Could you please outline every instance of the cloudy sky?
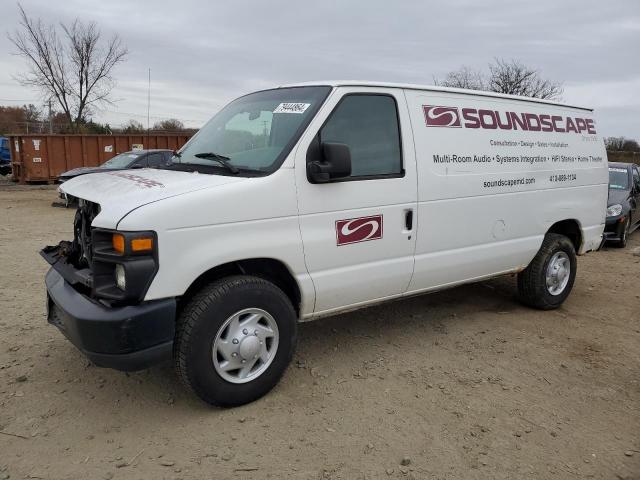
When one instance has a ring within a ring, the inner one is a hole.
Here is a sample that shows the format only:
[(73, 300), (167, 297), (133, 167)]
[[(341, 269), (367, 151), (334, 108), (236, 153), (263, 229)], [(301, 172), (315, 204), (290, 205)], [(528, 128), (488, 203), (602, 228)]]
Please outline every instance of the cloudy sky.
[[(563, 82), (565, 102), (594, 107), (602, 134), (640, 138), (640, 0), (571, 0), (503, 1), (495, 0), (403, 1), (375, 0), (353, 1), (255, 1), (157, 0), (150, 2), (123, 0), (67, 0), (62, 2), (47, 0), (24, 0), (22, 4), (29, 15), (51, 22), (67, 22), (76, 17), (97, 22), (105, 35), (120, 34), (130, 51), (127, 61), (115, 71), (118, 83), (113, 96), (118, 102), (95, 115), (96, 119), (118, 125), (133, 118), (146, 124), (147, 72), (151, 68), (151, 121), (174, 116), (190, 126), (198, 127), (225, 103), (242, 93), (286, 83), (334, 78), (391, 81), (428, 84), (463, 65), (483, 69), (493, 57), (514, 58), (539, 69), (545, 77)], [(11, 77), (25, 68), (6, 35), (16, 28), (18, 13), (16, 4), (4, 2), (0, 20), (0, 92), (0, 104), (42, 103), (37, 93), (19, 86)]]

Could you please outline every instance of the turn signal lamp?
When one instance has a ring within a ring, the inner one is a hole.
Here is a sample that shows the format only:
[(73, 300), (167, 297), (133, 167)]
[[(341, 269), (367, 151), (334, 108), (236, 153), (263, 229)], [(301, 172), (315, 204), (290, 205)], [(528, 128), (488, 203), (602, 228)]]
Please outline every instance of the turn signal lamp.
[(149, 237), (145, 237), (143, 238), (136, 238), (131, 241), (131, 248), (132, 252), (149, 252), (153, 250), (153, 238)]
[(119, 234), (113, 234), (112, 240), (112, 244), (113, 248), (116, 252), (120, 254), (124, 254), (125, 248), (125, 239), (123, 235)]
[(129, 242), (128, 246), (124, 235), (115, 232), (112, 237), (112, 244), (113, 248), (118, 254), (123, 255), (127, 250), (127, 245), (131, 253), (138, 253), (151, 252), (153, 249), (153, 237), (139, 237), (131, 239)]

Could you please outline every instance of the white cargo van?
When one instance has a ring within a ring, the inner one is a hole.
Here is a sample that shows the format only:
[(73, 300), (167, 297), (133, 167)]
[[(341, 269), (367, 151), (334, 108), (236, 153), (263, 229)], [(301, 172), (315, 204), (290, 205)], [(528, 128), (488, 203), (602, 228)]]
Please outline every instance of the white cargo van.
[(525, 98), (454, 89), (364, 82), (320, 82), (259, 91), (236, 99), (218, 113), (162, 168), (85, 175), (62, 184), (63, 193), (79, 199), (72, 239), (41, 251), (52, 267), (46, 275), (49, 320), (97, 365), (126, 370), (139, 369), (172, 357), (180, 377), (207, 403), (230, 406), (249, 402), (267, 393), (283, 374), (294, 352), (297, 322), (381, 302), (510, 273), (518, 274), (518, 294), (523, 303), (541, 309), (558, 308), (571, 292), (576, 273), (576, 255), (596, 249), (601, 244), (607, 201), (608, 170), (603, 142), (590, 109)]

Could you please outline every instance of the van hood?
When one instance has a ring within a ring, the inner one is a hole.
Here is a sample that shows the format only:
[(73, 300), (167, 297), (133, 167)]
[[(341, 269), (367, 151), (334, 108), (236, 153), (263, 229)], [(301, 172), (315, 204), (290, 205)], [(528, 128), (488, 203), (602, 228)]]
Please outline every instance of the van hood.
[(81, 167), (77, 168), (64, 172), (59, 175), (60, 178), (68, 177), (68, 178), (76, 176), (85, 174), (102, 172), (109, 171), (113, 171), (118, 170), (106, 169), (108, 168), (97, 166), (99, 167)]
[(246, 181), (248, 177), (236, 177), (157, 169), (136, 169), (132, 170), (108, 171), (78, 176), (67, 181), (59, 187), (60, 192), (70, 196), (96, 203), (100, 205), (100, 214), (93, 220), (93, 226), (104, 228), (116, 228), (118, 222), (131, 211), (141, 206), (164, 199), (203, 189), (216, 187), (227, 184)]

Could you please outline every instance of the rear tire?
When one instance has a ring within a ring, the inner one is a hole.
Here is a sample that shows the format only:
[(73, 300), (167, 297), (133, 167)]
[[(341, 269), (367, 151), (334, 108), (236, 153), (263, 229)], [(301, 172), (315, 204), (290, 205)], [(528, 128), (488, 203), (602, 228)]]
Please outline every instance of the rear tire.
[(540, 249), (527, 268), (518, 274), (518, 296), (521, 302), (528, 306), (544, 310), (559, 308), (571, 292), (575, 279), (577, 263), (576, 253), (572, 242), (564, 235), (549, 233), (546, 234)]
[(275, 285), (261, 278), (249, 276), (233, 276), (216, 281), (203, 288), (189, 300), (178, 319), (174, 344), (174, 358), (176, 370), (183, 383), (204, 401), (215, 406), (229, 407), (249, 403), (268, 393), (278, 382), (290, 362), (295, 348), (297, 336), (297, 318), (290, 299)]

